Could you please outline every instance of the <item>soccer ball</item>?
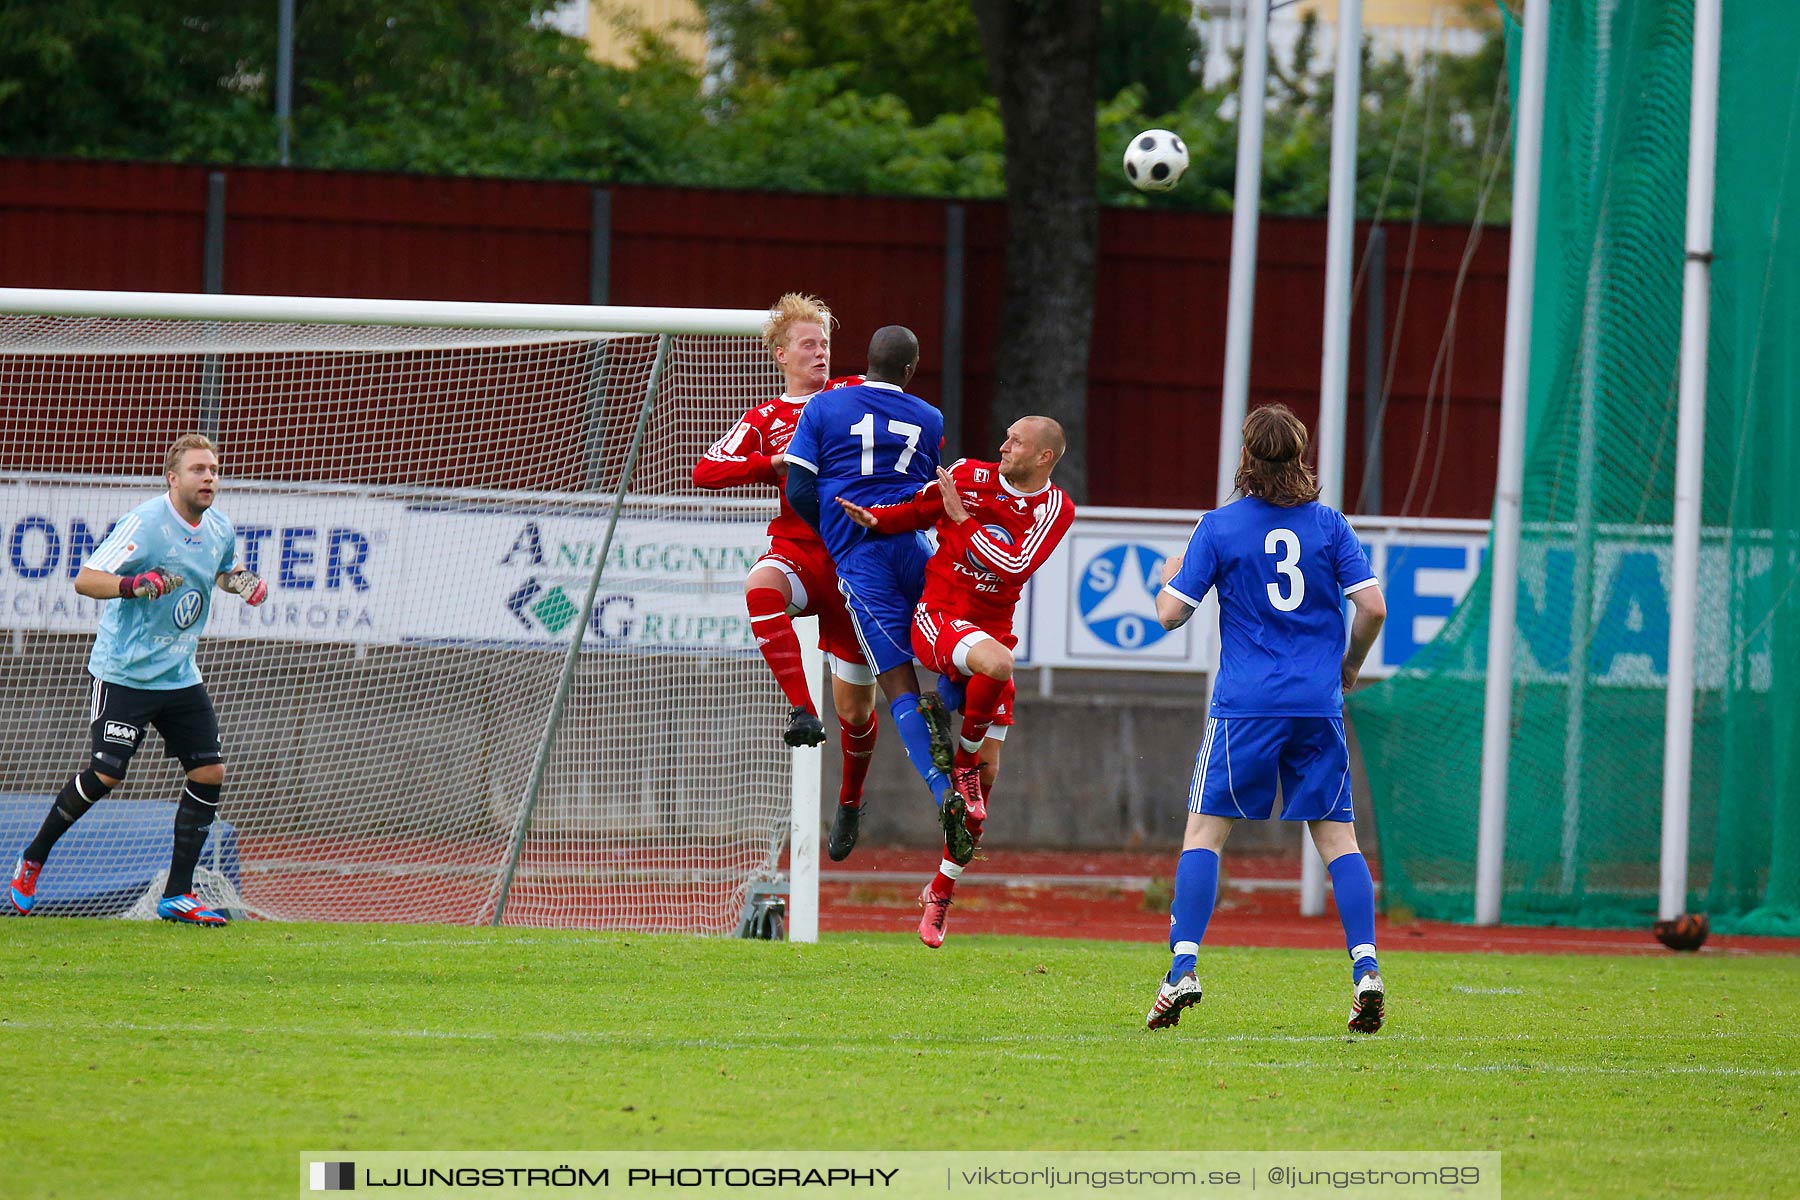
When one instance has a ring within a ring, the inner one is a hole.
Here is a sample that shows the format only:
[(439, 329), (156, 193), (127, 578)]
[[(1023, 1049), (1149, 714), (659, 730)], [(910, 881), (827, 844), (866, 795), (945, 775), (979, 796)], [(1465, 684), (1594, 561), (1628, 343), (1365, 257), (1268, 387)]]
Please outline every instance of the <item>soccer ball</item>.
[(1188, 152), (1182, 140), (1173, 132), (1162, 129), (1148, 129), (1133, 137), (1124, 154), (1123, 167), (1128, 180), (1137, 188), (1144, 191), (1164, 191), (1173, 189), (1189, 164)]

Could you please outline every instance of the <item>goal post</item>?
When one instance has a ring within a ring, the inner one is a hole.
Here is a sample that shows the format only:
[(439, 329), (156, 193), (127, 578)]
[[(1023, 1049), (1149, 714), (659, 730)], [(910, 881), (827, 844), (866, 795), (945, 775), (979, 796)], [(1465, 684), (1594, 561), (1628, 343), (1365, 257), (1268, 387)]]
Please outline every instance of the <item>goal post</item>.
[[(161, 459), (177, 436), (198, 430), (219, 443), (223, 480), (215, 506), (237, 529), (237, 557), (270, 582), (270, 599), (257, 610), (218, 590), (197, 657), (218, 713), (229, 768), (220, 824), (197, 878), (217, 899), (275, 919), (404, 921), (732, 932), (751, 887), (779, 879), (805, 776), (816, 794), (819, 767), (779, 744), (785, 704), (758, 656), (742, 603), (742, 579), (761, 552), (775, 497), (699, 491), (691, 465), (748, 408), (782, 389), (760, 337), (763, 311), (0, 289), (0, 517), (0, 612), (11, 660), (0, 688), (0, 834), (29, 837), (57, 789), (87, 756), (86, 661), (101, 606), (72, 592), (72, 577), (118, 517), (162, 492)], [(40, 885), (43, 912), (124, 913), (158, 880), (180, 768), (149, 738), (120, 789), (60, 842)], [(812, 796), (810, 885), (795, 871), (789, 928), (816, 932), (817, 795)], [(92, 818), (104, 809), (141, 819), (143, 838)]]

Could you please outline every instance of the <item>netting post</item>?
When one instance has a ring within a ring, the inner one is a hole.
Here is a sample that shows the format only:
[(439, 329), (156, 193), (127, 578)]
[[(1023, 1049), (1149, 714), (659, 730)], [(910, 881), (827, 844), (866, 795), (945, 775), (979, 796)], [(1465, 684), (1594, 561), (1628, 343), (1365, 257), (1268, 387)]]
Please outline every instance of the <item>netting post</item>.
[[(1322, 502), (1337, 509), (1343, 508), (1351, 279), (1351, 256), (1354, 227), (1357, 126), (1360, 103), (1361, 0), (1339, 0), (1331, 158), (1320, 409), (1317, 433), (1317, 458)], [(1300, 907), (1303, 916), (1319, 916), (1325, 912), (1325, 866), (1306, 828), (1300, 832), (1302, 867)]]
[(620, 478), (597, 559), (574, 628), (555, 696), (547, 717), (531, 775), (514, 828), (508, 858), (500, 880), (491, 924), (497, 927), (501, 924), (532, 816), (537, 803), (587, 628), (628, 489), (637, 465), (672, 344), (671, 334), (660, 335), (656, 357), (647, 383), (635, 433)]
[(1486, 926), (1499, 923), (1503, 888), (1507, 784), (1511, 739), (1512, 675), (1518, 580), (1518, 554), (1522, 513), (1524, 431), (1527, 410), (1547, 56), (1549, 4), (1535, 2), (1526, 6), (1517, 118), (1512, 238), (1509, 253), (1508, 298), (1504, 348), (1501, 427), (1493, 527), (1491, 588), (1475, 894), (1475, 922)]
[[(821, 815), (822, 749), (815, 745), (792, 749), (792, 805), (789, 838), (789, 895), (787, 941), (817, 943), (819, 931), (819, 834)], [(817, 617), (797, 617), (793, 623), (802, 653), (803, 668), (810, 687), (818, 687), (824, 674), (824, 657), (819, 645)], [(825, 679), (820, 702), (821, 712), (829, 706), (832, 685)]]
[(1670, 920), (1686, 911), (1695, 647), (1709, 328), (1722, 0), (1697, 0), (1694, 17), (1689, 165), (1675, 481), (1674, 528), (1672, 549), (1659, 904), (1659, 917)]

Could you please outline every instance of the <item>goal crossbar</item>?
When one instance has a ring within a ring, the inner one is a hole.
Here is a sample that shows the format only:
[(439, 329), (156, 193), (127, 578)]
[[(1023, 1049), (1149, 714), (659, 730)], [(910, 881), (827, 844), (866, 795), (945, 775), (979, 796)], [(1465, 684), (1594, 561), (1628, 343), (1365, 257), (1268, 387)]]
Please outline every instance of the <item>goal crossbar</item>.
[(238, 295), (62, 289), (0, 288), (0, 313), (141, 320), (162, 319), (238, 322), (372, 325), (640, 334), (760, 335), (768, 314), (759, 310), (354, 298)]

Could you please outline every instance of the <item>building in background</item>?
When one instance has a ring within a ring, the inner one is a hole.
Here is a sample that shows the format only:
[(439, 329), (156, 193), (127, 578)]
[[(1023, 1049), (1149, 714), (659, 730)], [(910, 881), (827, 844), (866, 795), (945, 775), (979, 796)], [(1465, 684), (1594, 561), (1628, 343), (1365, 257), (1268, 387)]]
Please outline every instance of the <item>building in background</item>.
[[(630, 66), (636, 29), (654, 30), (698, 65), (709, 62), (704, 15), (695, 0), (563, 0), (543, 20), (587, 42), (594, 59), (622, 66)], [(1377, 57), (1399, 55), (1415, 66), (1424, 56), (1433, 52), (1455, 55), (1475, 53), (1498, 20), (1493, 5), (1482, 0), (1363, 0), (1363, 31)], [(1321, 33), (1315, 46), (1315, 69), (1328, 70), (1334, 53), (1338, 0), (1289, 0), (1270, 14), (1270, 46), (1277, 64), (1289, 65), (1307, 19), (1316, 18)], [(1242, 47), (1248, 0), (1193, 0), (1193, 11), (1204, 36), (1206, 82), (1214, 85), (1232, 76), (1232, 56)]]
[(587, 41), (593, 59), (618, 66), (631, 66), (637, 28), (656, 32), (697, 65), (707, 61), (708, 48), (705, 33), (705, 18), (694, 0), (563, 0), (543, 18), (564, 32)]
[[(1415, 65), (1428, 53), (1459, 55), (1475, 53), (1498, 20), (1492, 4), (1469, 0), (1362, 0), (1363, 33), (1377, 57), (1398, 55)], [(1289, 64), (1307, 18), (1316, 18), (1320, 33), (1314, 51), (1315, 70), (1329, 71), (1335, 53), (1338, 0), (1294, 0), (1269, 15), (1270, 53), (1279, 65)], [(1243, 44), (1246, 11), (1250, 0), (1197, 0), (1196, 9), (1203, 23), (1207, 82), (1215, 84), (1232, 76), (1232, 57)]]

